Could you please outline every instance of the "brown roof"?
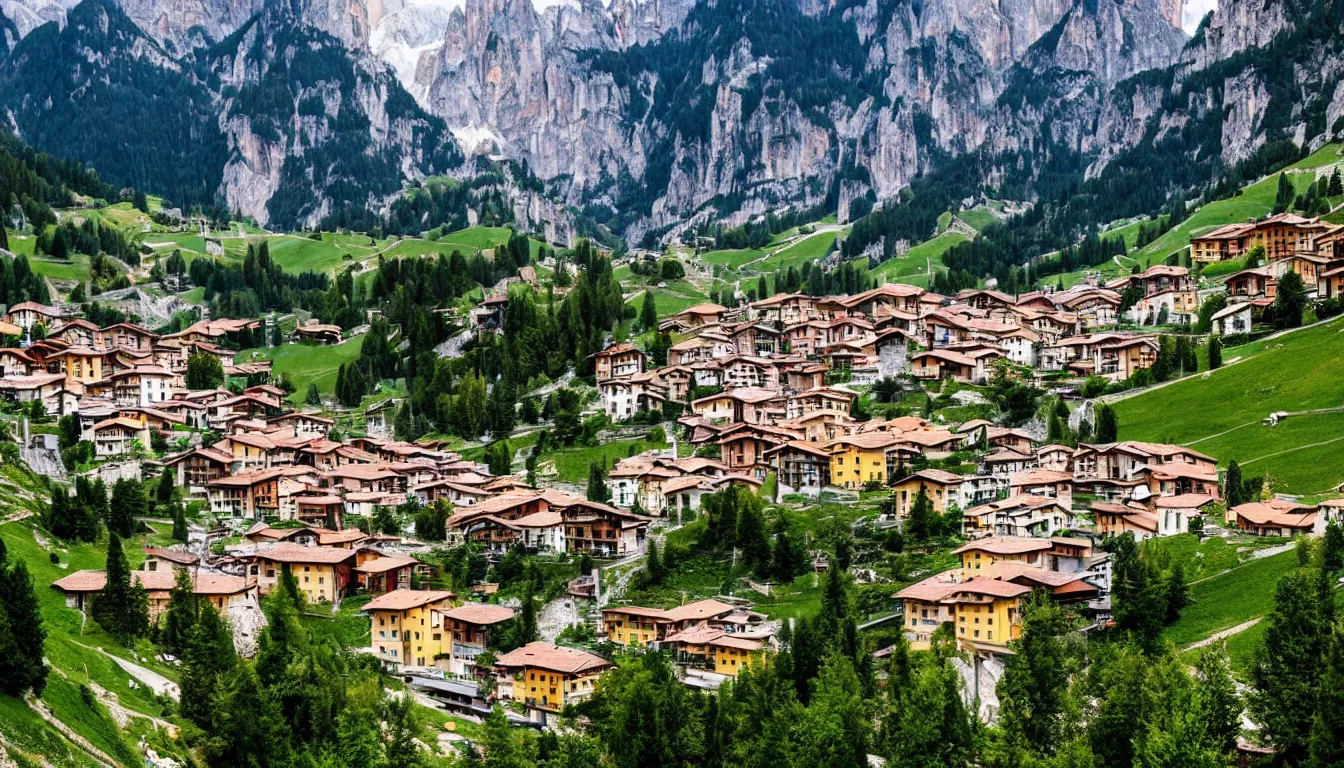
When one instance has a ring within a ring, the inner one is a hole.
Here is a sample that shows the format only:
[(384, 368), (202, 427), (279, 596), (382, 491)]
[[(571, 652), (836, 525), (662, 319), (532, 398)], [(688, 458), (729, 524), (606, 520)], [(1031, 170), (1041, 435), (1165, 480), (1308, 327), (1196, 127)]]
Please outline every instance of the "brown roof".
[(513, 618), (515, 614), (514, 609), (505, 606), (479, 603), (466, 603), (440, 612), (447, 618), (475, 625), (487, 625), (496, 624)]
[(937, 574), (905, 588), (894, 595), (896, 599), (921, 601), (922, 602), (938, 602), (946, 598), (954, 592), (958, 584), (952, 581), (944, 574)]
[(971, 551), (982, 551), (994, 554), (1022, 554), (1032, 552), (1048, 550), (1052, 546), (1050, 540), (1022, 537), (995, 536), (985, 538), (970, 542), (953, 551), (953, 555)]
[(439, 590), (422, 590), (398, 589), (376, 597), (364, 606), (364, 611), (378, 611), (382, 610), (401, 611), (423, 606), (435, 602), (452, 599), (456, 596), (452, 592)]
[(965, 593), (1004, 598), (1018, 597), (1031, 591), (1030, 587), (1010, 582), (984, 578), (975, 578), (956, 586), (952, 594)]
[(707, 599), (683, 605), (665, 612), (666, 617), (676, 622), (702, 620), (725, 614), (734, 610), (733, 606), (711, 599)]
[(319, 546), (314, 547), (279, 545), (271, 549), (257, 553), (256, 558), (275, 562), (297, 564), (321, 564), (332, 565), (342, 563), (354, 557), (354, 550), (331, 547)]
[[(107, 578), (104, 570), (80, 570), (52, 583), (53, 587), (65, 592), (99, 592), (105, 587)], [(167, 591), (174, 588), (176, 576), (172, 569), (163, 571), (132, 571), (132, 577), (149, 591)]]
[(615, 606), (601, 609), (603, 614), (612, 613), (656, 619), (667, 619), (667, 612), (661, 609), (643, 607), (639, 606)]
[(367, 561), (363, 565), (356, 566), (355, 571), (363, 573), (384, 573), (396, 569), (416, 565), (419, 561), (414, 558), (403, 556), (384, 556)]
[(610, 666), (610, 662), (598, 656), (582, 651), (570, 648), (555, 646), (548, 643), (537, 641), (510, 652), (498, 658), (496, 664), (501, 667), (530, 667), (568, 674), (578, 674), (595, 671)]

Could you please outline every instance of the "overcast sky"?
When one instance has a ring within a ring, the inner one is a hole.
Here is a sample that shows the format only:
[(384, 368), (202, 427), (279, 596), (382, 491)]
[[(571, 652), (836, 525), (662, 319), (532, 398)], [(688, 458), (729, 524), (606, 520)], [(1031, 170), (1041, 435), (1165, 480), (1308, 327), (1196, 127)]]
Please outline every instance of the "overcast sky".
[(1183, 11), (1183, 28), (1187, 34), (1193, 34), (1203, 17), (1208, 11), (1216, 9), (1218, 0), (1185, 0)]

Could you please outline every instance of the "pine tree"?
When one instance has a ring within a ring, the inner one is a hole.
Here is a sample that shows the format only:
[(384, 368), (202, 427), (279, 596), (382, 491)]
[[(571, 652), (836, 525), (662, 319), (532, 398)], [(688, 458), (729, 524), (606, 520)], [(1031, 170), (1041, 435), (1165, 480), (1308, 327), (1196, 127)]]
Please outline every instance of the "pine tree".
[(657, 328), (658, 322), (655, 299), (652, 290), (646, 290), (642, 300), (640, 312), (640, 324), (643, 330), (647, 332)]
[(1113, 408), (1109, 405), (1103, 404), (1097, 408), (1096, 441), (1103, 444), (1114, 443), (1118, 438), (1118, 419)]
[(1323, 670), (1325, 653), (1330, 643), (1330, 628), (1325, 618), (1315, 578), (1305, 569), (1282, 576), (1276, 588), (1274, 607), (1269, 617), (1263, 645), (1257, 651), (1251, 673), (1253, 685), (1248, 700), (1249, 710), (1277, 751), (1276, 760), (1285, 765), (1302, 765), (1307, 758)]
[(932, 501), (929, 497), (925, 487), (922, 483), (910, 507), (909, 514), (904, 529), (910, 539), (916, 541), (923, 541), (932, 537), (939, 528), (937, 516), (934, 510)]
[(1344, 710), (1344, 629), (1336, 627), (1330, 637), (1319, 685), (1319, 692), (1309, 737), (1310, 765), (1324, 768), (1344, 765), (1344, 717), (1340, 717)]
[(1322, 543), (1322, 567), (1328, 574), (1335, 574), (1344, 568), (1344, 524), (1338, 519), (1332, 519), (1327, 524)]
[(1007, 658), (997, 689), (1000, 706), (1000, 722), (1002, 733), (1011, 746), (1040, 754), (1051, 754), (1064, 740), (1063, 735), (1066, 724), (1068, 675), (1064, 649), (1060, 639), (1070, 626), (1064, 610), (1039, 591), (1029, 598), (1023, 610), (1020, 638), (1013, 644), (1015, 653)]
[(44, 662), (44, 645), (46, 631), (32, 579), (23, 560), (8, 564), (4, 544), (0, 541), (0, 622), (5, 625), (0, 631), (0, 690), (12, 696), (18, 696), (29, 690), (40, 696), (44, 688), (48, 670)]
[(181, 569), (176, 572), (175, 585), (170, 593), (168, 605), (161, 619), (161, 632), (158, 641), (168, 653), (179, 656), (183, 654), (191, 632), (196, 625), (201, 608), (195, 592), (191, 576), (187, 569)]
[(174, 541), (185, 543), (189, 540), (189, 530), (185, 514), (185, 507), (179, 503), (172, 506), (172, 518), (173, 524), (171, 536)]
[(1236, 460), (1231, 460), (1228, 465), (1224, 480), (1223, 492), (1226, 508), (1230, 510), (1248, 501), (1246, 495), (1244, 483), (1239, 465)]
[(212, 768), (282, 768), (291, 765), (290, 740), (285, 731), (285, 719), (278, 702), (263, 689), (258, 675), (249, 664), (238, 664), (224, 679), (211, 731), (205, 747), (207, 763)]
[(129, 645), (137, 638), (145, 635), (149, 630), (148, 593), (138, 581), (132, 582), (132, 574), (124, 556), (121, 539), (114, 531), (109, 536), (106, 570), (106, 585), (92, 600), (90, 612), (95, 621), (114, 637), (124, 644)]
[(1228, 757), (1235, 753), (1237, 737), (1241, 729), (1241, 720), (1244, 707), (1237, 689), (1237, 683), (1233, 678), (1225, 647), (1219, 644), (1203, 648), (1196, 662), (1198, 711), (1207, 746)]
[(1190, 598), (1182, 564), (1178, 562), (1173, 565), (1166, 584), (1166, 625), (1174, 624), (1180, 617), (1181, 611), (1190, 604)]
[(1330, 177), (1327, 190), (1329, 197), (1336, 197), (1344, 195), (1344, 180), (1341, 179), (1341, 172), (1337, 166)]
[(414, 768), (420, 764), (420, 750), (417, 742), (419, 729), (415, 719), (412, 699), (409, 695), (393, 698), (389, 697), (384, 704), (384, 718), (386, 725), (387, 740), (385, 749), (386, 765), (390, 768)]
[(124, 538), (128, 538), (134, 535), (136, 522), (135, 518), (147, 514), (147, 501), (143, 486), (137, 479), (121, 478), (114, 484), (109, 509), (109, 515), (106, 521), (109, 530)]
[(1215, 370), (1221, 367), (1222, 363), (1222, 343), (1221, 336), (1212, 335), (1208, 343), (1209, 370)]
[(657, 542), (651, 539), (647, 545), (647, 551), (644, 569), (644, 580), (648, 586), (657, 586), (662, 584), (666, 576), (666, 570), (662, 563)]
[(1294, 203), (1296, 196), (1295, 188), (1289, 179), (1286, 173), (1280, 173), (1278, 177), (1276, 196), (1273, 213), (1278, 214), (1287, 211)]
[(230, 630), (224, 619), (211, 607), (200, 612), (198, 621), (191, 627), (182, 656), (182, 671), (180, 681), (180, 713), (206, 730), (213, 722), (221, 680), (238, 662)]
[(610, 502), (610, 493), (606, 483), (605, 471), (600, 462), (591, 463), (586, 492), (586, 498), (590, 501), (605, 503)]

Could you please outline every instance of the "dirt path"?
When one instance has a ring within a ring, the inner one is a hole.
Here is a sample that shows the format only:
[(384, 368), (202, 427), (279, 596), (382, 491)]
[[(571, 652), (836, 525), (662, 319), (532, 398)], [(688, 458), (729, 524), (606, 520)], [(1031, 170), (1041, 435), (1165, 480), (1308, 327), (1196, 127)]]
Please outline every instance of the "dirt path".
[(1202, 640), (1197, 641), (1186, 646), (1182, 650), (1187, 651), (1194, 650), (1208, 646), (1249, 629), (1262, 621), (1264, 617), (1258, 617), (1253, 619), (1217, 632)]
[(102, 648), (84, 645), (84, 647), (97, 651), (105, 655), (125, 671), (141, 683), (149, 687), (157, 695), (166, 695), (177, 701), (180, 695), (178, 686), (175, 682), (160, 674), (143, 666), (109, 653)]

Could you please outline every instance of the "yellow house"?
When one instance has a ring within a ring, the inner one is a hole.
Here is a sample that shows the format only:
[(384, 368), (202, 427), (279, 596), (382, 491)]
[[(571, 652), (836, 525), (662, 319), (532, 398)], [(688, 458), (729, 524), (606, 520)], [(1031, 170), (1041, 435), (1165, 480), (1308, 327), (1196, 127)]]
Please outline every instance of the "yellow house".
[(443, 625), (441, 610), (449, 608), (456, 595), (448, 591), (397, 589), (379, 596), (367, 604), (364, 609), (371, 619), (371, 646), (376, 656), (388, 667), (398, 670), (405, 666), (425, 667), (434, 665), (436, 658), (450, 656), (452, 647), (452, 635)]
[(56, 363), (59, 370), (65, 374), (67, 384), (80, 383), (85, 385), (101, 381), (103, 377), (103, 353), (84, 347), (71, 347), (48, 357), (48, 363)]
[(960, 487), (964, 480), (962, 476), (948, 471), (933, 469), (916, 471), (891, 485), (896, 514), (903, 517), (908, 516), (921, 488), (930, 500), (934, 513), (941, 514), (953, 505), (961, 506)]
[(604, 629), (610, 642), (624, 646), (635, 644), (646, 647), (651, 643), (663, 639), (670, 621), (664, 610), (634, 606), (623, 606), (612, 608), (604, 608), (602, 612)]
[(977, 650), (986, 646), (1001, 647), (1020, 636), (1021, 602), (1031, 591), (1030, 587), (1006, 581), (980, 578), (958, 584), (950, 596), (945, 599), (953, 604), (956, 615), (956, 634), (959, 646), (964, 650)]
[(694, 668), (734, 677), (743, 670), (761, 664), (765, 658), (768, 638), (739, 636), (707, 625), (699, 625), (669, 636), (665, 642), (674, 650), (677, 663)]
[(548, 712), (559, 712), (568, 704), (583, 700), (592, 694), (597, 679), (612, 664), (601, 657), (582, 651), (537, 641), (503, 655), (495, 661), (502, 674), (497, 689), (501, 696), (508, 695), (532, 708)]
[(959, 556), (961, 565), (961, 579), (966, 580), (979, 576), (989, 575), (992, 565), (1001, 562), (1015, 562), (1044, 568), (1046, 558), (1044, 554), (1053, 548), (1052, 540), (1021, 537), (1005, 537), (995, 536), (972, 541), (953, 551)]
[(925, 650), (929, 648), (933, 633), (940, 627), (950, 622), (954, 626), (957, 643), (962, 650), (999, 650), (1020, 635), (1021, 600), (1032, 591), (1029, 586), (990, 578), (976, 578), (965, 581), (957, 580), (951, 572), (944, 572), (906, 588), (894, 595), (902, 602), (904, 630), (913, 650)]
[(849, 489), (857, 489), (870, 482), (885, 484), (888, 476), (887, 463), (887, 451), (901, 443), (900, 438), (890, 433), (876, 432), (836, 438), (826, 446), (830, 454), (830, 473), (832, 485)]
[(278, 583), (283, 566), (287, 565), (295, 578), (299, 589), (310, 603), (334, 602), (343, 596), (352, 579), (352, 569), (356, 555), (355, 550), (322, 546), (277, 545), (273, 548), (256, 554), (252, 570), (262, 594), (268, 594)]

